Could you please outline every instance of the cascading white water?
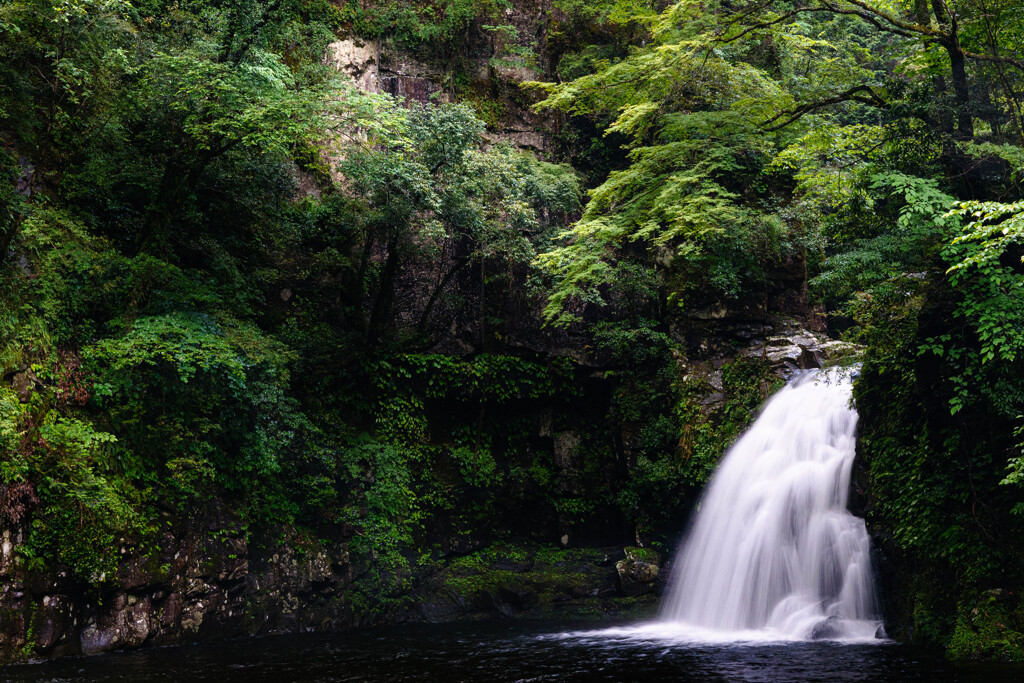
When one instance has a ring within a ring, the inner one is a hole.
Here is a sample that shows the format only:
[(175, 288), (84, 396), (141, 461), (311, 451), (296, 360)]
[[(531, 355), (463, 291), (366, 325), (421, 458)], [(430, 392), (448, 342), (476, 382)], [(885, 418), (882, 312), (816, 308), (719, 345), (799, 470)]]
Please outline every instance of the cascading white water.
[(725, 455), (704, 496), (687, 538), (677, 556), (668, 598), (663, 606), (660, 620), (718, 633), (759, 631), (788, 639), (861, 639), (874, 637), (882, 631), (870, 560), (870, 543), (864, 522), (847, 511), (848, 490), (855, 449), (856, 411), (850, 407), (852, 381), (840, 372), (806, 372), (782, 389), (766, 404), (756, 421)]

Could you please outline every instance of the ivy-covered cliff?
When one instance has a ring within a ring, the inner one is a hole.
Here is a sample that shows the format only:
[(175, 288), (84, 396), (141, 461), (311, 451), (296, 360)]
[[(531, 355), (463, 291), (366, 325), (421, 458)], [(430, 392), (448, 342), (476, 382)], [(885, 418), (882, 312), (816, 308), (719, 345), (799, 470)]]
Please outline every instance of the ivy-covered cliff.
[(722, 451), (788, 371), (849, 359), (855, 342), (865, 349), (856, 395), (862, 421), (857, 496), (876, 538), (890, 631), (962, 658), (1022, 658), (1020, 436), (1024, 414), (1020, 170), (1024, 164), (1022, 18), (1018, 3), (841, 1), (708, 3), (625, 0), (248, 0), (177, 2), (6, 0), (0, 7), (0, 652), (5, 661), (229, 635), (491, 614), (626, 614), (649, 609), (669, 568), (664, 562)]

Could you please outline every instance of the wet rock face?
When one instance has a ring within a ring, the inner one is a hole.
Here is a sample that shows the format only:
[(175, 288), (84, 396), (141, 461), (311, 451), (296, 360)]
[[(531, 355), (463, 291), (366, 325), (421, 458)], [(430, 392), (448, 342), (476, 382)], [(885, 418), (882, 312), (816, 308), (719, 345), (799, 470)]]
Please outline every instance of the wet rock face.
[(366, 92), (380, 92), (377, 82), (377, 47), (373, 42), (351, 39), (334, 41), (327, 47), (327, 61), (337, 69), (348, 75), (359, 89)]
[(57, 645), (73, 626), (71, 610), (72, 603), (68, 595), (48, 595), (43, 597), (41, 604), (42, 608), (35, 613), (33, 621), (33, 632), (35, 636), (35, 644), (37, 648), (48, 650)]
[(747, 349), (742, 352), (741, 356), (765, 359), (778, 371), (785, 374), (795, 371), (820, 368), (829, 363), (843, 360), (857, 355), (860, 349), (857, 345), (832, 339), (807, 330), (794, 320), (788, 319), (767, 328), (774, 333), (762, 338), (752, 338)]
[(27, 369), (14, 375), (11, 384), (19, 399), (23, 403), (28, 402), (36, 386), (38, 379), (31, 369)]
[(507, 546), (497, 544), (476, 555), (452, 563), (435, 574), (427, 581), (418, 596), (417, 617), (432, 622), (501, 617), (571, 617), (591, 619), (632, 617), (645, 618), (654, 613), (659, 582), (652, 582), (639, 592), (624, 592), (620, 587), (615, 562), (626, 557), (622, 547), (555, 549), (551, 547)]
[(97, 589), (74, 582), (60, 569), (47, 573), (26, 570), (16, 551), (24, 541), (23, 529), (4, 529), (0, 546), (0, 662), (78, 654), (92, 655), (115, 650), (193, 641), (227, 636), (310, 630), (340, 630), (352, 625), (351, 613), (344, 605), (344, 591), (355, 576), (345, 544), (301, 550), (301, 545), (287, 535), (271, 548), (252, 548), (240, 531), (230, 525), (211, 529), (200, 525), (194, 532), (164, 535), (160, 550), (150, 556), (128, 547), (115, 577)]
[(354, 39), (342, 39), (328, 45), (327, 61), (337, 69), (350, 77), (357, 88), (367, 93), (386, 93), (405, 103), (437, 101), (446, 102), (450, 100), (441, 85), (447, 77), (442, 71), (404, 54), (382, 49), (379, 43)]
[[(3, 529), (0, 538), (0, 577), (11, 577), (15, 576), (17, 570), (15, 548), (23, 542), (23, 534), (20, 528), (13, 529)], [(6, 593), (8, 586), (1, 586), (0, 591)]]
[(833, 639), (842, 635), (842, 631), (839, 624), (839, 620), (836, 616), (831, 616), (815, 625), (812, 629), (811, 636), (811, 640), (820, 640)]
[(134, 596), (119, 594), (110, 607), (104, 610), (82, 630), (79, 638), (82, 653), (88, 655), (101, 653), (114, 649), (137, 647), (143, 644), (150, 635), (151, 603), (149, 598), (139, 599)]
[[(515, 38), (503, 32), (488, 31), (482, 27), (492, 20), (481, 20), (468, 28), (459, 57), (460, 68), (469, 78), (472, 97), (465, 96), (465, 84), (456, 92), (452, 60), (407, 51), (387, 41), (373, 41), (354, 37), (338, 39), (327, 47), (326, 62), (351, 78), (354, 85), (363, 92), (389, 94), (405, 104), (485, 99), (497, 105), (491, 110), (501, 112), (488, 119), (488, 129), (484, 137), (488, 144), (506, 143), (523, 150), (543, 154), (549, 151), (557, 125), (550, 115), (534, 112), (519, 85), (526, 81), (549, 80), (554, 77), (546, 47), (546, 28), (550, 11), (548, 3), (535, 0), (516, 0), (502, 11), (499, 23), (515, 27)], [(530, 60), (515, 58), (515, 52), (532, 52), (535, 58)]]

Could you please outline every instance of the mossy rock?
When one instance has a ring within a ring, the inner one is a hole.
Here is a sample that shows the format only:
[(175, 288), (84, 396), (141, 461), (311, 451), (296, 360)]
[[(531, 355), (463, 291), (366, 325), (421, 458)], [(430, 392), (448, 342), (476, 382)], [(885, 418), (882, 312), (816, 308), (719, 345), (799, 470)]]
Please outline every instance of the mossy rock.
[(555, 547), (517, 547), (501, 545), (458, 558), (439, 570), (433, 581), (435, 594), (445, 596), (468, 609), (481, 609), (535, 616), (542, 616), (564, 610), (589, 609), (599, 616), (608, 611), (588, 603), (613, 596), (616, 592), (616, 577), (611, 568), (603, 563), (610, 549), (562, 549)]
[(972, 660), (977, 661), (990, 660), (1024, 662), (1024, 635), (1020, 631), (1023, 616), (1019, 608), (1015, 608), (1012, 594), (1000, 589), (984, 591), (976, 600), (964, 600), (961, 604), (954, 632), (947, 649), (947, 655), (954, 660)]
[(659, 553), (651, 549), (635, 547), (625, 547), (624, 552), (627, 560), (635, 562), (641, 562), (656, 565), (660, 565), (661, 561), (661, 557)]

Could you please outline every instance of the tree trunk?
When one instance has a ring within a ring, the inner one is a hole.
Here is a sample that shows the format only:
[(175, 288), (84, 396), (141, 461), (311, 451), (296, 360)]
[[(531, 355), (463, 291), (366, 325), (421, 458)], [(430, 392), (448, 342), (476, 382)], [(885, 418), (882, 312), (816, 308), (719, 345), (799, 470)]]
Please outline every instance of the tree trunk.
[(417, 331), (420, 335), (425, 333), (430, 314), (440, 295), (450, 281), (469, 261), (469, 257), (461, 257), (456, 259), (452, 267), (447, 271), (431, 294), (424, 308), (417, 326)]
[(388, 254), (378, 290), (367, 327), (367, 340), (372, 342), (376, 340), (379, 328), (390, 313), (391, 308), (394, 298), (394, 289), (400, 265), (400, 260), (397, 239), (392, 238), (388, 244)]
[(961, 49), (957, 35), (954, 32), (950, 44), (946, 46), (951, 62), (951, 73), (957, 108), (957, 128), (956, 135), (959, 140), (968, 141), (974, 138), (973, 120), (973, 113), (970, 96), (970, 86), (966, 69), (966, 59)]

